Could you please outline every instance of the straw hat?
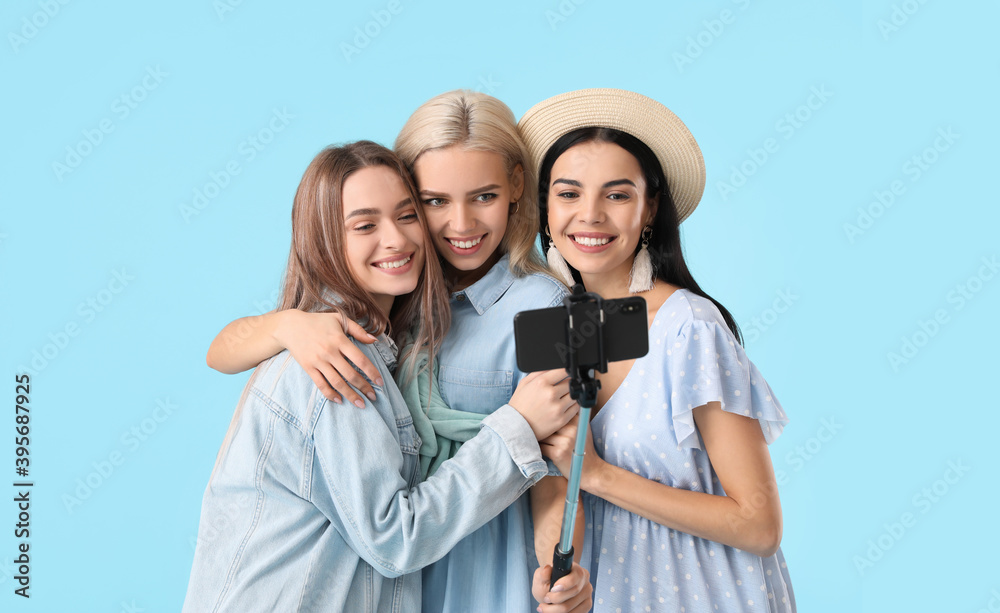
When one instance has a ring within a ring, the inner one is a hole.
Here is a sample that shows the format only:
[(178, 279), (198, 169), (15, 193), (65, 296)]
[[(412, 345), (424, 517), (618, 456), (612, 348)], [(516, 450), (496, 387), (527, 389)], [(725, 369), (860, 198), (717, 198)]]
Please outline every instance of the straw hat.
[(696, 207), (704, 190), (706, 173), (703, 157), (699, 147), (693, 136), (681, 120), (662, 104), (650, 98), (634, 92), (616, 89), (598, 88), (579, 90), (558, 95), (540, 102), (527, 111), (520, 120), (518, 126), (525, 141), (537, 176), (543, 157), (556, 140), (568, 132), (585, 127), (607, 127), (624, 131), (641, 140), (655, 153), (665, 174), (680, 222), (686, 219)]

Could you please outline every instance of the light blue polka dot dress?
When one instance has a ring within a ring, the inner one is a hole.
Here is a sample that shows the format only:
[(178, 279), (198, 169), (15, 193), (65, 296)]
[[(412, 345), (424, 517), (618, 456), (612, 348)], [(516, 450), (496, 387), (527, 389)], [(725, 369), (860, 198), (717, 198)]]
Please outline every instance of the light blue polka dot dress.
[[(712, 401), (721, 401), (723, 410), (757, 419), (768, 444), (775, 440), (788, 420), (771, 389), (728, 329), (717, 307), (710, 301), (686, 290), (677, 290), (664, 303), (653, 318), (649, 354), (635, 362), (624, 381), (592, 421), (595, 449), (604, 460), (652, 480), (682, 489), (724, 495), (693, 419), (692, 409)], [(795, 612), (795, 602), (789, 575), (782, 553), (763, 558), (735, 548), (670, 529), (592, 495), (583, 494), (587, 525), (582, 560), (592, 575), (595, 612), (678, 611), (686, 613)]]

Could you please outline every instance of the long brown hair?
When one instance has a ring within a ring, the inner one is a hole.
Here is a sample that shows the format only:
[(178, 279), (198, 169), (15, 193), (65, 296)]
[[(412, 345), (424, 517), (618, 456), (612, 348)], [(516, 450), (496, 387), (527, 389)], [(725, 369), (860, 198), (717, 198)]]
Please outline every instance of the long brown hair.
[[(429, 236), (427, 225), (414, 184), (406, 167), (392, 151), (372, 141), (360, 141), (342, 146), (326, 148), (315, 157), (305, 171), (295, 195), (292, 213), (292, 242), (278, 310), (297, 309), (310, 312), (341, 311), (348, 317), (363, 324), (368, 331), (376, 334), (384, 330), (401, 346), (405, 334), (412, 332), (414, 349), (426, 348), (432, 356), (443, 339), (450, 324), (450, 309), (441, 269)], [(414, 292), (395, 299), (387, 321), (370, 294), (362, 287), (351, 270), (345, 254), (346, 235), (342, 193), (344, 183), (351, 174), (365, 168), (375, 166), (388, 168), (399, 176), (413, 202), (424, 237), (424, 268)]]

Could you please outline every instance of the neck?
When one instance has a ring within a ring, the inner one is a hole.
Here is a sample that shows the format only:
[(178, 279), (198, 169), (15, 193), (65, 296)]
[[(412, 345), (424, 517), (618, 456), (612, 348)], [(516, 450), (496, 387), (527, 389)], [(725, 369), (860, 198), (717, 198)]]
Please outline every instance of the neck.
[(586, 291), (596, 293), (606, 299), (626, 297), (631, 295), (628, 290), (629, 278), (632, 262), (628, 261), (617, 270), (595, 274), (579, 273)]
[(498, 247), (494, 252), (482, 265), (473, 270), (463, 271), (453, 267), (447, 260), (443, 261), (444, 274), (451, 291), (459, 291), (465, 289), (478, 281), (486, 275), (489, 271), (504, 255)]
[(395, 297), (391, 295), (377, 295), (373, 297), (376, 304), (387, 322), (390, 318), (391, 309), (394, 303)]

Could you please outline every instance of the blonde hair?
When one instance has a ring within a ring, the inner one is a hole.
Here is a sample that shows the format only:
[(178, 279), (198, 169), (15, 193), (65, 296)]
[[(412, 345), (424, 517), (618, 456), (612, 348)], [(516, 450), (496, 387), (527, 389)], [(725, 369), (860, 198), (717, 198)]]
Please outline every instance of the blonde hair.
[(416, 189), (405, 166), (392, 151), (371, 141), (359, 141), (339, 147), (328, 147), (318, 154), (305, 171), (295, 196), (292, 212), (292, 242), (278, 310), (297, 309), (313, 312), (338, 310), (356, 321), (365, 321), (367, 331), (376, 333), (388, 327), (388, 333), (401, 347), (404, 334), (414, 329), (414, 349), (427, 348), (432, 358), (448, 330), (451, 318), (448, 297), (439, 263), (429, 239), (425, 216), (418, 205), (416, 211), (424, 237), (424, 268), (414, 292), (396, 299), (387, 319), (368, 292), (359, 283), (348, 262), (344, 250), (346, 238), (342, 193), (344, 183), (351, 174), (367, 167), (385, 167), (399, 175), (413, 203), (418, 201)]
[(509, 218), (504, 236), (499, 247), (502, 253), (508, 253), (511, 271), (518, 277), (537, 272), (549, 274), (536, 248), (537, 232), (539, 215), (535, 190), (536, 183), (532, 166), (512, 112), (503, 102), (489, 95), (469, 90), (454, 90), (437, 96), (424, 103), (409, 118), (397, 137), (394, 148), (411, 172), (418, 157), (425, 151), (459, 145), (465, 149), (495, 153), (502, 157), (509, 181), (513, 177), (515, 169), (520, 165), (524, 179), (522, 193), (515, 211)]

